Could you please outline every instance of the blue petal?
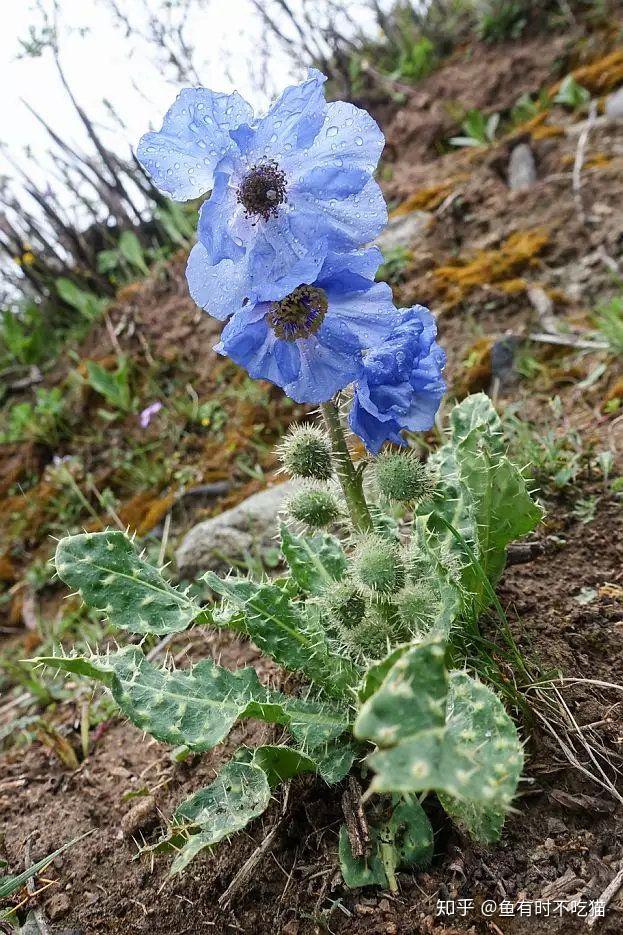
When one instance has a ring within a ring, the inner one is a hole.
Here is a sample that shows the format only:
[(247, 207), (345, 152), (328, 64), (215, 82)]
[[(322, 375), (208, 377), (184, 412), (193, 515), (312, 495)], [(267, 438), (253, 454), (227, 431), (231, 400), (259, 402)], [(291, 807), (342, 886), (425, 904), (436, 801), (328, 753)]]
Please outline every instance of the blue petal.
[(228, 177), (226, 173), (216, 172), (215, 177), (214, 188), (209, 198), (202, 204), (199, 215), (198, 232), (198, 238), (205, 248), (211, 263), (215, 264), (226, 259), (237, 260), (244, 256), (245, 251), (238, 236), (235, 240), (229, 228), (238, 208), (235, 194), (228, 184)]
[(297, 380), (287, 384), (284, 388), (288, 396), (299, 403), (319, 403), (328, 401), (340, 390), (352, 382), (358, 367), (359, 358), (350, 351), (344, 354), (334, 347), (324, 345), (321, 341), (319, 332), (317, 336), (293, 342), (298, 348), (300, 359), (300, 372)]
[(376, 123), (367, 111), (360, 109), (349, 103), (339, 101), (328, 104), (323, 124), (306, 153), (296, 153), (283, 164), (294, 171), (305, 170), (305, 166), (310, 165), (321, 167), (360, 168), (370, 175), (376, 167), (385, 142), (384, 136)]
[(327, 107), (323, 87), (326, 77), (314, 69), (310, 69), (308, 79), (300, 84), (287, 87), (265, 116), (258, 121), (252, 136), (246, 133), (238, 136), (239, 145), (251, 160), (257, 157), (274, 158), (282, 165), (288, 153), (309, 147), (319, 131), (325, 117)]
[(359, 192), (370, 180), (370, 174), (360, 168), (342, 167), (344, 168), (313, 166), (297, 181), (297, 189), (315, 195), (320, 193), (325, 201), (332, 198), (342, 199)]
[(341, 200), (334, 198), (325, 198), (322, 191), (313, 194), (298, 187), (298, 183), (292, 186), (288, 196), (291, 206), (290, 223), (292, 231), (296, 238), (305, 245), (318, 237), (326, 238), (329, 249), (338, 251), (352, 249), (372, 240), (381, 230), (387, 221), (387, 208), (381, 191), (377, 183), (372, 180), (359, 192)]
[(279, 340), (265, 320), (269, 305), (260, 304), (252, 308), (245, 308), (234, 315), (223, 330), (221, 337), (221, 347), (234, 361), (245, 368), (253, 378), (268, 380), (283, 388), (289, 382), (297, 378), (300, 368), (296, 343)]
[(361, 250), (344, 253), (328, 252), (318, 276), (318, 284), (331, 281), (335, 290), (336, 284), (344, 281), (344, 273), (349, 277), (353, 274), (368, 280), (372, 282), (380, 265), (383, 261), (383, 255), (378, 247), (372, 247)]
[(249, 277), (247, 264), (244, 260), (237, 263), (227, 259), (216, 265), (211, 263), (210, 258), (203, 244), (197, 243), (190, 252), (186, 272), (190, 294), (198, 306), (219, 320), (224, 320), (240, 309), (249, 297)]
[(215, 170), (226, 156), (235, 154), (238, 148), (228, 132), (252, 119), (253, 111), (249, 104), (236, 92), (229, 94), (215, 93), (203, 87), (182, 90), (165, 117), (160, 131), (147, 133), (141, 138), (137, 150), (137, 157), (158, 188), (177, 200), (188, 200), (202, 195), (212, 187)]
[(405, 442), (399, 433), (400, 429), (399, 424), (393, 420), (381, 421), (368, 411), (360, 402), (356, 393), (348, 418), (350, 428), (364, 443), (367, 449), (374, 454), (378, 454), (384, 443), (390, 441), (403, 446)]
[(357, 335), (360, 348), (370, 348), (387, 338), (396, 322), (396, 312), (392, 299), (391, 288), (385, 283), (368, 283), (368, 287), (364, 292), (360, 289), (346, 294), (340, 289), (334, 291), (331, 280), (326, 280), (320, 284), (326, 291), (330, 302), (326, 320), (336, 318), (353, 333)]

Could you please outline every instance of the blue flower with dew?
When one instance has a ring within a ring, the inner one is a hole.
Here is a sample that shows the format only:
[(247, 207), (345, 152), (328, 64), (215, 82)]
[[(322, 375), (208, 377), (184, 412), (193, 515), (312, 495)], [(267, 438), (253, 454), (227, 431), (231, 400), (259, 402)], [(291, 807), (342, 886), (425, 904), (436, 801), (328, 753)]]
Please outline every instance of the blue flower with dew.
[(386, 283), (374, 283), (374, 275), (383, 258), (375, 247), (346, 254), (329, 253), (315, 278), (278, 297), (247, 304), (234, 314), (224, 328), (217, 350), (245, 368), (253, 378), (266, 379), (283, 388), (287, 396), (300, 403), (318, 403), (327, 401), (355, 379), (361, 368), (363, 351), (383, 341), (396, 323), (396, 310), (393, 304), (391, 290)]
[(244, 300), (257, 301), (257, 286), (279, 282), (288, 292), (317, 273), (328, 251), (349, 251), (374, 239), (387, 221), (387, 212), (382, 193), (372, 176), (385, 141), (379, 127), (368, 113), (347, 102), (326, 103), (323, 92), (324, 76), (312, 68), (306, 81), (287, 88), (263, 117), (256, 119), (250, 106), (237, 94), (218, 94), (202, 87), (182, 91), (167, 114), (160, 131), (145, 134), (138, 145), (137, 156), (160, 190), (181, 201), (212, 192), (201, 208), (198, 242), (189, 259), (188, 280), (193, 298), (210, 287), (214, 294), (207, 307), (212, 315), (225, 320)]
[(394, 326), (381, 343), (364, 356), (361, 371), (355, 384), (354, 400), (349, 415), (349, 425), (372, 453), (377, 454), (384, 443), (390, 441), (400, 445), (406, 444), (400, 433), (404, 430), (422, 431), (431, 427), (446, 388), (442, 373), (446, 360), (444, 352), (435, 341), (437, 330), (435, 320), (428, 309), (418, 305), (398, 311)]

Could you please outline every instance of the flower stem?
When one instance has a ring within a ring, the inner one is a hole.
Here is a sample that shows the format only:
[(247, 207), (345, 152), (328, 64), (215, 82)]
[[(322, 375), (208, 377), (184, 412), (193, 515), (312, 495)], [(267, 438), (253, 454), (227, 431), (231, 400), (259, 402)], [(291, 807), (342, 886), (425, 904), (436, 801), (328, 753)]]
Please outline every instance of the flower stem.
[(364, 532), (373, 530), (372, 518), (364, 495), (361, 475), (357, 471), (352, 461), (345, 437), (343, 427), (338, 408), (334, 402), (322, 403), (322, 411), (329, 432), (336, 471), (341, 484), (353, 525), (357, 531)]

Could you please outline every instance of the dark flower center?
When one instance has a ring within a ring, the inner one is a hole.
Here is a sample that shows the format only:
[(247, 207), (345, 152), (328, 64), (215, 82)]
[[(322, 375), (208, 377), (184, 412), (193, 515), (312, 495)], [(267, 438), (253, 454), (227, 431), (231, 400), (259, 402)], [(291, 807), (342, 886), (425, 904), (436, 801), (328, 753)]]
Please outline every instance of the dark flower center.
[(280, 205), (286, 201), (286, 177), (283, 171), (273, 159), (265, 163), (253, 166), (243, 180), (237, 191), (238, 202), (244, 206), (247, 217), (256, 216), (267, 220), (272, 216), (276, 216)]
[(278, 337), (287, 341), (292, 341), (302, 338), (307, 338), (318, 331), (326, 314), (328, 307), (327, 295), (322, 289), (307, 285), (301, 285), (283, 300), (273, 303), (267, 316), (268, 323)]

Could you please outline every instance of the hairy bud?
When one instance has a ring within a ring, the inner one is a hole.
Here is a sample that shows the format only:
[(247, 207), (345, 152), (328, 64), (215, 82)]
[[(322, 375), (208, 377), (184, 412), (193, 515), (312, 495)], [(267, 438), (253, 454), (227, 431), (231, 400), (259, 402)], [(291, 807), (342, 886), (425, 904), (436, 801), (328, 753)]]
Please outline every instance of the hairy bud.
[(331, 524), (337, 520), (341, 514), (339, 504), (331, 492), (325, 488), (306, 487), (295, 492), (287, 501), (286, 509), (292, 518), (315, 528), (320, 528)]
[(439, 601), (432, 588), (427, 583), (408, 585), (396, 596), (396, 604), (400, 620), (411, 635), (423, 635), (427, 630), (439, 605)]
[(398, 545), (377, 534), (371, 534), (360, 541), (354, 553), (352, 560), (353, 578), (364, 592), (378, 598), (393, 594), (404, 585), (405, 572)]
[(399, 452), (389, 451), (380, 455), (375, 464), (376, 478), (379, 489), (384, 496), (391, 501), (406, 502), (418, 502), (428, 499), (434, 490), (435, 482), (426, 465), (422, 463), (414, 452)]
[(322, 430), (310, 424), (293, 426), (288, 433), (279, 448), (279, 454), (284, 467), (291, 476), (325, 481), (331, 478), (333, 472), (330, 443)]
[(338, 582), (324, 593), (324, 600), (330, 615), (338, 627), (349, 630), (354, 628), (360, 624), (366, 612), (366, 604), (364, 599), (353, 584), (346, 582)]

